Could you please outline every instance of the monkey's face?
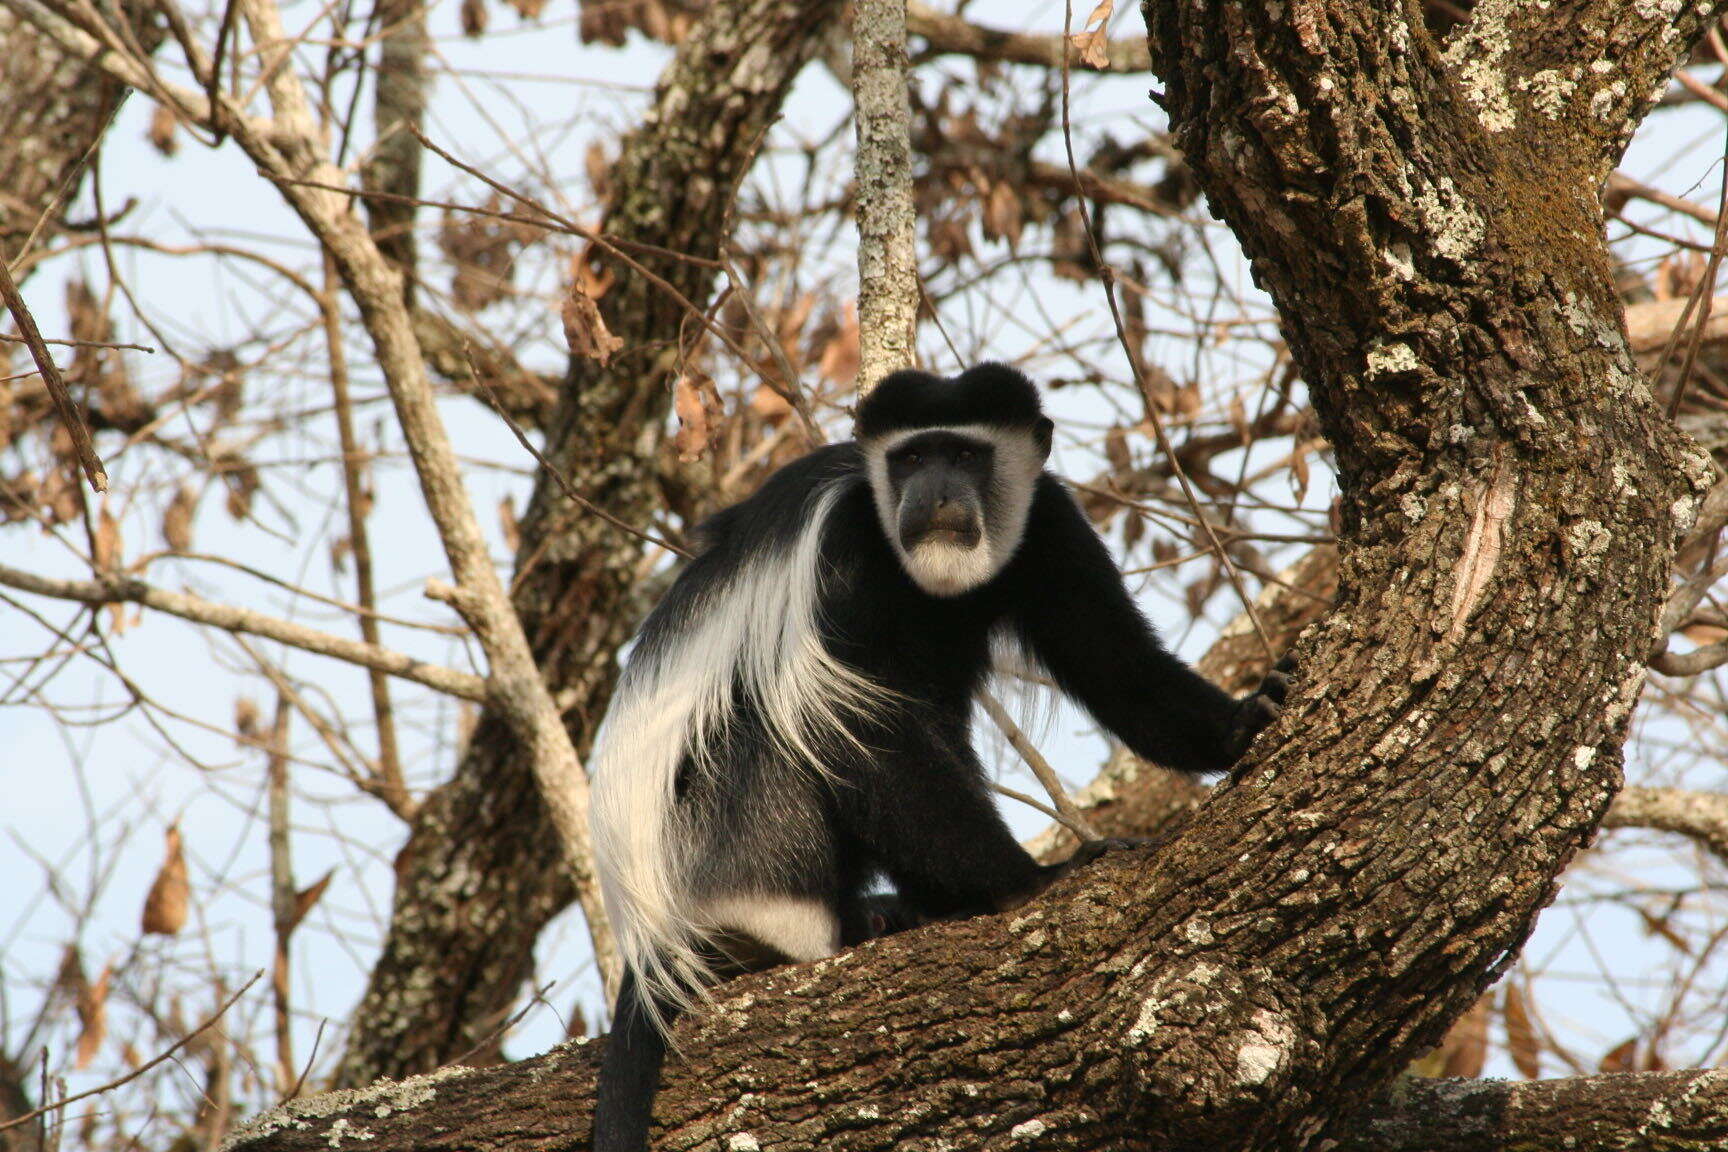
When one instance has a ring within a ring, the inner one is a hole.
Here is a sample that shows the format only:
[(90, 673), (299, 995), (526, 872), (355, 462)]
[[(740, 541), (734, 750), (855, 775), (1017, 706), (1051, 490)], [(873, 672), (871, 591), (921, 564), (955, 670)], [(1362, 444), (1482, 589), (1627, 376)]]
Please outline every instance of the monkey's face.
[(1033, 485), (1049, 448), (1019, 430), (967, 426), (903, 431), (866, 446), (871, 484), (883, 530), (910, 578), (926, 593), (940, 597), (958, 596), (992, 580), (1011, 557), (1022, 535)]

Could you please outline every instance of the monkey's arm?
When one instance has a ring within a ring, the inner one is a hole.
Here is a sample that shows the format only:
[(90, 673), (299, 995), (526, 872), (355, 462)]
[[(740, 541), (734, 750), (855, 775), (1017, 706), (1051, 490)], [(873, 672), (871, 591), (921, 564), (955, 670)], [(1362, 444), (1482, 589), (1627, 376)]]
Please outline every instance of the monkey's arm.
[(1031, 653), (1070, 697), (1141, 757), (1183, 772), (1209, 772), (1229, 769), (1254, 735), (1277, 715), (1285, 678), (1275, 673), (1260, 692), (1239, 702), (1166, 650), (1129, 595), (1107, 549), (1061, 483), (1046, 475), (1039, 480), (1023, 542), (1012, 567), (1012, 625)]

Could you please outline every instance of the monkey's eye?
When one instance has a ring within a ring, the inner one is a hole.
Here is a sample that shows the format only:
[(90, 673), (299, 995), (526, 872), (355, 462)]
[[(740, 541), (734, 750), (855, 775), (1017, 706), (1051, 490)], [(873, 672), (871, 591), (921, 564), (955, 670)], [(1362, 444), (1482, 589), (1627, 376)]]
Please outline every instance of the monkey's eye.
[(968, 448), (961, 448), (957, 454), (957, 461), (964, 463), (968, 463), (974, 460), (976, 456), (975, 450)]
[(921, 463), (921, 452), (913, 451), (905, 454), (903, 459), (908, 465), (916, 466)]

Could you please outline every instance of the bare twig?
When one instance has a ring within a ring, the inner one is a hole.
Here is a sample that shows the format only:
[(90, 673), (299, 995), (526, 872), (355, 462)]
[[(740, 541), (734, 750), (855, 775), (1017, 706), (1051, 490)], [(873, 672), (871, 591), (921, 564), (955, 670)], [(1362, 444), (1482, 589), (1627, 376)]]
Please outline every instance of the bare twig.
[(977, 697), (985, 712), (1019, 754), (1049, 795), (1060, 821), (1084, 841), (1095, 841), (1101, 838), (1082, 812), (1072, 801), (1052, 767), (1033, 743), (1015, 723), (1001, 704), (990, 691), (980, 691)]
[[(357, 619), (364, 642), (381, 647), (367, 511), (370, 502), (361, 485), (361, 452), (354, 428), (346, 351), (342, 335), (338, 281), (333, 261), (326, 253), (324, 261), (324, 289), (319, 302), (323, 323), (341, 454), (345, 501), (349, 527), (348, 541), (355, 565), (357, 598), (363, 610)], [(400, 811), (410, 805), (399, 755), (395, 719), (386, 676), (374, 668), (368, 677), (378, 742), (378, 772), (382, 786), (392, 794), (391, 806)]]

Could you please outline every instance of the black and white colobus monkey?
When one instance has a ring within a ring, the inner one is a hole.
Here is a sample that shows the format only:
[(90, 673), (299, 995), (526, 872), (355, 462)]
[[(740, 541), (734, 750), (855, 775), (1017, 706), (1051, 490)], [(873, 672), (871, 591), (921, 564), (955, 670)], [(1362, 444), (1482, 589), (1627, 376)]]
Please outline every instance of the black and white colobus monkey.
[[(1182, 772), (1225, 770), (1277, 712), (1285, 687), (1281, 673), (1239, 702), (1165, 650), (1133, 602), (1110, 555), (1062, 483), (1044, 470), (1054, 431), (1033, 385), (1016, 370), (986, 363), (949, 380), (910, 370), (889, 376), (858, 407), (854, 441), (822, 448), (777, 471), (754, 496), (712, 518), (700, 531), (702, 547), (645, 623), (616, 692), (594, 764), (593, 819), (598, 869), (612, 926), (627, 966), (601, 1074), (594, 1128), (596, 1152), (635, 1152), (644, 1146), (669, 1024), (717, 978), (774, 960), (812, 961), (903, 921), (997, 911), (1024, 901), (1071, 865), (1040, 866), (1016, 841), (995, 808), (969, 734), (973, 700), (990, 670), (992, 639), (1012, 640), (1105, 727), (1141, 756)], [(866, 895), (885, 878), (899, 903)]]

